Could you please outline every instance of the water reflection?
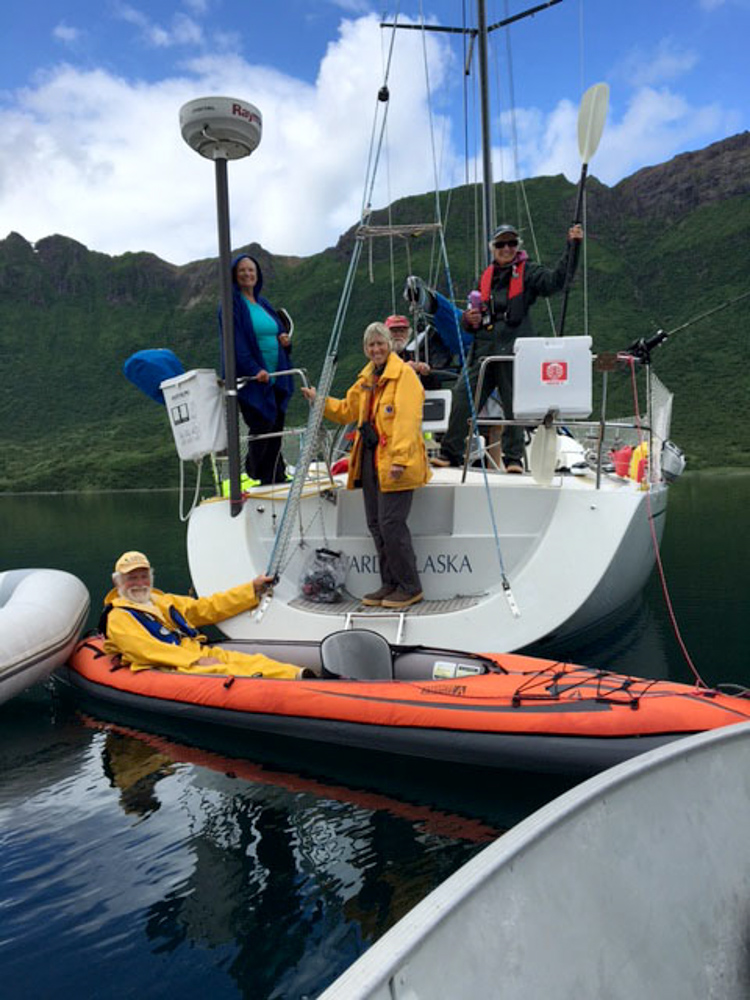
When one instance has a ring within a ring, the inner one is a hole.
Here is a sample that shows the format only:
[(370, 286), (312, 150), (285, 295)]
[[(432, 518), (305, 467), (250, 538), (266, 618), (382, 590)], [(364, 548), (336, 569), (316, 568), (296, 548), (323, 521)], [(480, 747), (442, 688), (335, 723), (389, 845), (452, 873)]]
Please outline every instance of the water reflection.
[[(0, 714), (0, 816), (4, 862), (0, 890), (10, 903), (0, 911), (3, 966), (19, 989), (3, 996), (73, 996), (96, 996), (106, 968), (108, 996), (153, 995), (152, 983), (166, 981), (187, 998), (204, 994), (253, 997), (296, 997), (317, 992), (440, 881), (530, 809), (529, 794), (544, 802), (550, 791), (514, 791), (509, 776), (485, 776), (476, 794), (454, 769), (405, 768), (385, 781), (401, 793), (392, 795), (366, 783), (370, 775), (356, 760), (341, 769), (359, 781), (336, 781), (319, 773), (227, 754), (128, 727), (39, 702), (30, 708), (22, 699)], [(441, 802), (463, 796), (464, 808), (456, 812)]]
[[(247, 759), (226, 756), (86, 716), (80, 721), (91, 733), (105, 784), (117, 792), (117, 807), (130, 819), (133, 838), (121, 846), (133, 854), (132, 882), (147, 879), (152, 900), (139, 917), (151, 956), (172, 956), (186, 949), (203, 953), (202, 961), (220, 965), (246, 997), (292, 997), (319, 990), (455, 868), (501, 832), (501, 828), (477, 817), (449, 813), (433, 806), (271, 768)], [(106, 843), (88, 844), (95, 854), (106, 850)], [(96, 891), (105, 899), (111, 890), (100, 884)]]
[[(293, 998), (316, 994), (419, 899), (494, 837), (566, 788), (558, 779), (485, 772), (470, 766), (423, 766), (360, 754), (216, 732), (167, 720), (124, 717), (99, 709), (85, 716), (36, 689), (0, 707), (0, 940), (4, 1000), (31, 997), (202, 997)], [(687, 647), (707, 681), (750, 682), (744, 649), (745, 554), (738, 543), (750, 493), (750, 475), (685, 477), (673, 491), (662, 551), (670, 593)], [(146, 548), (154, 558), (159, 582), (169, 590), (185, 591), (189, 580), (175, 493), (0, 498), (0, 518), (14, 529), (0, 535), (0, 565), (62, 567), (81, 577), (91, 589), (94, 623), (115, 556), (128, 547)], [(672, 635), (658, 581), (653, 577), (642, 595), (615, 623), (553, 655), (636, 674), (691, 680)]]

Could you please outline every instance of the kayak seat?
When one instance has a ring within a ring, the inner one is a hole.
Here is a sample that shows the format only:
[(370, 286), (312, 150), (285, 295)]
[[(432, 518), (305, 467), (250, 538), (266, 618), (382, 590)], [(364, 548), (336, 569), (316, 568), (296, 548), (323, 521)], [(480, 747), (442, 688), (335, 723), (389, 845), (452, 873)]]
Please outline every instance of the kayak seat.
[(390, 645), (384, 637), (374, 631), (359, 629), (352, 629), (334, 632), (325, 637), (320, 646), (320, 653), (323, 672), (323, 676), (351, 679), (368, 680), (393, 680), (393, 657)]

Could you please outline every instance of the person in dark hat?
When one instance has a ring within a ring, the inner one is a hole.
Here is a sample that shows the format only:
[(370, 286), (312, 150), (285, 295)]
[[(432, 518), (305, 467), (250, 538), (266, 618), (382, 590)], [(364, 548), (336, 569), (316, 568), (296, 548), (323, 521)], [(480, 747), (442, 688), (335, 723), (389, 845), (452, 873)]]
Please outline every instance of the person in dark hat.
[[(515, 225), (505, 222), (494, 231), (490, 246), (493, 261), (480, 277), (478, 302), (462, 314), (463, 328), (474, 335), (467, 359), (468, 374), (472, 397), (476, 390), (480, 366), (485, 357), (497, 355), (512, 355), (516, 338), (535, 336), (529, 312), (537, 297), (548, 297), (563, 289), (569, 276), (569, 257), (575, 244), (583, 239), (583, 228), (577, 224), (568, 229), (566, 250), (555, 268), (549, 268), (529, 260)], [(441, 443), (441, 452), (430, 461), (437, 467), (462, 465), (470, 408), (465, 382), (462, 376), (454, 386), (449, 427)], [(513, 370), (511, 361), (488, 365), (477, 410), (481, 409), (494, 388), (498, 390), (506, 419), (512, 420)], [(502, 438), (503, 461), (506, 473), (523, 474), (524, 439), (522, 427), (504, 427)], [(575, 267), (575, 254), (570, 268)]]

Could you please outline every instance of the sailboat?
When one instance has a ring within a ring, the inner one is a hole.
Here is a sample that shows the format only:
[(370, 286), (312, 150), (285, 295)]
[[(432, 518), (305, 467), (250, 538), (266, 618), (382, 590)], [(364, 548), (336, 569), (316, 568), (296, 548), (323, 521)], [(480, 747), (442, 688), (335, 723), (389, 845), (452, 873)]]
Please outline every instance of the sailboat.
[[(397, 644), (457, 647), (470, 652), (508, 652), (569, 638), (613, 614), (641, 591), (654, 565), (665, 522), (669, 484), (681, 470), (681, 453), (668, 441), (672, 397), (652, 371), (651, 354), (665, 333), (609, 357), (593, 356), (589, 337), (530, 338), (512, 360), (520, 396), (515, 413), (530, 432), (527, 474), (508, 476), (492, 462), (489, 440), (493, 424), (503, 426), (502, 418), (474, 420), (463, 468), (437, 469), (430, 484), (416, 493), (409, 521), (425, 600), (404, 610), (365, 607), (360, 599), (381, 583), (359, 491), (346, 491), (346, 475), (320, 456), (323, 399), (331, 387), (346, 310), (363, 245), (374, 233), (367, 216), (358, 227), (340, 305), (291, 483), (241, 489), (235, 387), (227, 372), (226, 394), (229, 431), (212, 450), (229, 449), (228, 485), (190, 511), (187, 538), (189, 566), (195, 590), (201, 595), (223, 590), (266, 572), (277, 581), (258, 609), (223, 623), (222, 628), (231, 640), (291, 638), (318, 641), (338, 630), (366, 628)], [(483, 245), (487, 247), (495, 222), (489, 128), (486, 45), (490, 31), (506, 23), (487, 27), (484, 0), (477, 0), (477, 27), (469, 30), (478, 47), (483, 127)], [(580, 218), (587, 168), (603, 132), (608, 100), (607, 86), (598, 83), (584, 94), (579, 116), (579, 148), (582, 164), (575, 221)], [(608, 381), (618, 368), (646, 389), (633, 403), (634, 419), (613, 421), (606, 410)], [(449, 392), (427, 393), (424, 430), (432, 438), (446, 428)], [(340, 576), (331, 585), (324, 568), (311, 576), (310, 564), (322, 553), (330, 555)], [(602, 384), (601, 412), (592, 418), (592, 368)], [(189, 433), (183, 394), (179, 429), (167, 397), (174, 432)], [(534, 13), (552, 5), (546, 3), (512, 19)]]

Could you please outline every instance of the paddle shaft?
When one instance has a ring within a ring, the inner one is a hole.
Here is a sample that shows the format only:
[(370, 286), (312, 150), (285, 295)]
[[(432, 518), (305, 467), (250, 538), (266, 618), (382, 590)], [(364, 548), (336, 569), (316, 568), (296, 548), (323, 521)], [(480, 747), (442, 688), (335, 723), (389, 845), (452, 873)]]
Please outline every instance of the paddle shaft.
[[(605, 83), (598, 83), (589, 88), (583, 96), (578, 118), (578, 140), (582, 166), (578, 189), (573, 225), (580, 224), (582, 220), (583, 199), (589, 163), (599, 144), (605, 123), (609, 98), (609, 88)], [(559, 335), (563, 336), (570, 288), (578, 259), (580, 243), (576, 241), (568, 250), (567, 266), (559, 331)]]
[[(559, 329), (559, 336), (563, 335), (567, 311), (570, 289), (578, 258), (580, 242), (576, 241), (568, 248), (567, 270), (564, 287)], [(580, 224), (581, 220), (584, 190), (587, 176), (588, 164), (584, 162), (582, 166), (581, 175), (579, 180), (576, 207), (572, 225)]]

